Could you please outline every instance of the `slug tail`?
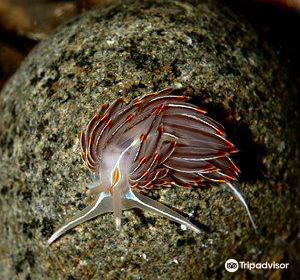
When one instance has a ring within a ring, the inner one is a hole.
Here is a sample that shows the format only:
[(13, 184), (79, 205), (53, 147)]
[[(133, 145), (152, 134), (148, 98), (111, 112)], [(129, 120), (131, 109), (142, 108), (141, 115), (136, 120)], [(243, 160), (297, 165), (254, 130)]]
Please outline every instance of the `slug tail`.
[(120, 188), (114, 188), (113, 194), (112, 198), (113, 197), (112, 201), (113, 203), (113, 209), (115, 220), (115, 225), (117, 230), (120, 230), (121, 225), (122, 213), (123, 208), (122, 205), (121, 195)]
[(169, 219), (195, 231), (196, 233), (200, 233), (200, 229), (193, 224), (188, 220), (181, 215), (162, 204), (139, 193), (140, 192), (132, 191), (130, 188), (126, 194), (125, 193), (123, 204), (124, 209), (137, 208), (144, 209), (142, 210), (150, 211), (154, 213)]
[(73, 228), (82, 223), (104, 213), (113, 212), (111, 194), (108, 192), (102, 192), (97, 198), (94, 202), (89, 205), (84, 209), (75, 215), (72, 219), (62, 226), (49, 238), (48, 243), (48, 245), (52, 243), (70, 229)]
[(239, 190), (232, 184), (228, 181), (226, 181), (224, 185), (234, 194), (241, 203), (245, 209), (252, 225), (256, 233), (257, 233), (257, 228), (255, 224), (249, 209), (247, 204), (244, 198), (241, 194)]

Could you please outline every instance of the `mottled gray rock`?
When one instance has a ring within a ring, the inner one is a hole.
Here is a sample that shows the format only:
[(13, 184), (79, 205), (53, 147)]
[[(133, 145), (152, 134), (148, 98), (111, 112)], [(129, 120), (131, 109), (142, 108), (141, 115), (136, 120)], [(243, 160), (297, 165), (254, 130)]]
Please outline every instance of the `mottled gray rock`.
[[(0, 131), (1, 242), (0, 279), (210, 279), (251, 277), (280, 279), (284, 271), (273, 270), (229, 273), (224, 270), (224, 263), (229, 258), (247, 261), (291, 262), (295, 255), (293, 248), (297, 232), (296, 208), (297, 184), (295, 173), (297, 154), (293, 125), (293, 98), (285, 68), (276, 57), (276, 53), (263, 42), (249, 24), (222, 5), (211, 2), (127, 1), (107, 10), (90, 12), (64, 25), (32, 51), (19, 70), (7, 84), (0, 95)], [(128, 99), (147, 92), (164, 88), (169, 85), (183, 86), (182, 93), (192, 96), (192, 102), (209, 110), (210, 115), (225, 124), (230, 138), (242, 151), (234, 157), (242, 169), (242, 177), (237, 186), (244, 192), (260, 232), (255, 235), (244, 210), (232, 195), (218, 185), (199, 189), (174, 189), (151, 191), (149, 195), (173, 207), (199, 225), (204, 231), (199, 235), (181, 229), (179, 225), (140, 211), (126, 211), (122, 230), (116, 233), (111, 215), (100, 217), (77, 227), (48, 248), (47, 240), (57, 226), (87, 204), (85, 184), (90, 181), (90, 174), (81, 161), (77, 135), (99, 106), (105, 101), (124, 96)]]

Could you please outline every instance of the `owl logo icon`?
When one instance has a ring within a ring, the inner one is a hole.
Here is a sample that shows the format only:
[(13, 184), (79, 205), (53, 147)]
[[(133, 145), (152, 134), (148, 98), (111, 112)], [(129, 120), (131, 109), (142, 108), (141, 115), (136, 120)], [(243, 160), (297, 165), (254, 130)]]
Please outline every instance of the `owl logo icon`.
[(229, 272), (234, 272), (238, 270), (239, 266), (238, 262), (234, 259), (230, 259), (226, 261), (225, 265), (225, 269)]

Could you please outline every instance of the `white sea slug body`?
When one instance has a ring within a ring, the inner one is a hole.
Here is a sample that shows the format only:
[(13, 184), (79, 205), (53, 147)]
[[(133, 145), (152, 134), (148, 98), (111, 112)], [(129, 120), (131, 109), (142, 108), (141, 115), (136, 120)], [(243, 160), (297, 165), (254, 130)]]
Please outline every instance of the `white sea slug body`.
[(233, 144), (226, 139), (223, 127), (218, 123), (205, 115), (205, 111), (192, 104), (186, 102), (187, 98), (183, 96), (170, 95), (173, 87), (135, 99), (130, 103), (126, 105), (121, 97), (110, 105), (104, 104), (101, 108), (89, 122), (80, 137), (83, 152), (82, 157), (94, 175), (94, 181), (88, 185), (88, 194), (95, 194), (95, 200), (54, 233), (47, 242), (51, 243), (70, 229), (86, 221), (104, 213), (113, 212), (117, 229), (121, 226), (122, 211), (136, 207), (156, 213), (193, 230), (198, 233), (199, 229), (184, 217), (162, 204), (149, 198), (140, 192), (144, 189), (149, 189), (155, 186), (162, 186), (196, 187), (207, 181), (214, 183), (220, 183), (232, 190), (245, 207), (253, 226), (254, 224), (247, 206), (243, 198), (230, 181), (238, 179), (238, 169), (230, 158), (230, 154), (237, 152)]

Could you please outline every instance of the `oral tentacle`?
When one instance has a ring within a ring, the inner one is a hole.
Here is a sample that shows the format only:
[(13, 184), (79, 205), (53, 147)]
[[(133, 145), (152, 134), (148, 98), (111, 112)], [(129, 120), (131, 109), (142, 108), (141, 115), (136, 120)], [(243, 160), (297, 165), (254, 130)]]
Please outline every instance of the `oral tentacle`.
[(81, 211), (76, 214), (72, 219), (67, 222), (62, 226), (49, 238), (48, 243), (49, 245), (53, 242), (58, 238), (64, 234), (64, 233), (80, 224), (97, 216), (106, 213), (113, 212), (112, 201), (111, 194), (108, 192), (101, 192), (103, 193), (99, 194), (96, 200)]
[(120, 230), (121, 225), (122, 213), (122, 207), (121, 192), (121, 188), (117, 186), (113, 188), (113, 193), (112, 198), (114, 215), (115, 219), (115, 225), (117, 230)]
[(124, 209), (139, 208), (143, 210), (150, 211), (152, 212), (168, 219), (176, 222), (193, 230), (197, 233), (200, 233), (200, 229), (185, 218), (183, 216), (172, 210), (166, 206), (150, 198), (130, 189), (129, 189), (127, 193), (124, 196), (123, 202), (124, 208)]

